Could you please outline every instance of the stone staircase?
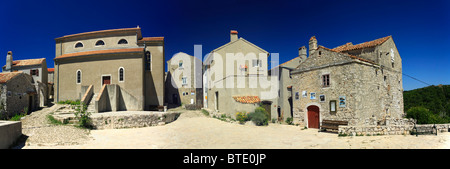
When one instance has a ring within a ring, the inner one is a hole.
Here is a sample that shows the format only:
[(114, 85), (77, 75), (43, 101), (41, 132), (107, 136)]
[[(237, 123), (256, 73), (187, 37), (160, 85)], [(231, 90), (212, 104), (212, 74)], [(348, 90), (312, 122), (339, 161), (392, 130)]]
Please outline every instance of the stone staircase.
[(87, 108), (87, 112), (89, 112), (94, 113), (95, 111), (95, 101), (97, 97), (97, 93), (94, 93), (89, 103)]

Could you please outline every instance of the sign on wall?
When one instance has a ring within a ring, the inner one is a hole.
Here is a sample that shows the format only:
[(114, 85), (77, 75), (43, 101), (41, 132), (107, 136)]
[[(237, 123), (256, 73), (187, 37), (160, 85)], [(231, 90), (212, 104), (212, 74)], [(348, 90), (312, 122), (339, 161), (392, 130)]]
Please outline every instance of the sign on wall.
[(316, 99), (316, 93), (312, 92), (310, 94), (310, 99)]
[(346, 107), (346, 97), (344, 96), (339, 96), (339, 107)]
[(307, 96), (307, 91), (302, 91), (302, 96), (306, 98)]
[(319, 98), (320, 102), (325, 102), (325, 95), (320, 95)]

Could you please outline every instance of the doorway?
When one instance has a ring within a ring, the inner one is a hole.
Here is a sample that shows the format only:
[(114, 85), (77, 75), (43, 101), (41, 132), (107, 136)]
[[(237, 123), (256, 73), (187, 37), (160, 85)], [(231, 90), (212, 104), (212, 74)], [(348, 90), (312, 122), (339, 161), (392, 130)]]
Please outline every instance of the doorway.
[(319, 124), (320, 114), (319, 107), (312, 105), (313, 106), (309, 106), (307, 107), (308, 115), (308, 128), (319, 128)]
[(219, 100), (219, 94), (216, 90), (215, 95), (215, 110), (219, 111), (217, 110), (220, 110), (217, 108), (219, 108), (218, 104), (219, 102), (218, 98)]

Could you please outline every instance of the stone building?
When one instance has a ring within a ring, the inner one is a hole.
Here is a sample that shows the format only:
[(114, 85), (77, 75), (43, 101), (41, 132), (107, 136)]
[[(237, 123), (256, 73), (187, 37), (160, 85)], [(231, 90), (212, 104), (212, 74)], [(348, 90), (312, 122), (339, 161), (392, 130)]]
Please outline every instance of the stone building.
[(24, 112), (28, 113), (38, 108), (38, 101), (36, 98), (36, 91), (33, 78), (29, 75), (20, 71), (13, 72), (6, 72), (0, 73), (0, 119), (10, 118), (17, 114), (24, 113)]
[(6, 64), (3, 68), (3, 72), (12, 72), (21, 71), (25, 73), (30, 75), (33, 79), (36, 90), (39, 94), (37, 96), (37, 100), (39, 100), (39, 104), (37, 104), (41, 107), (46, 106), (48, 101), (48, 76), (46, 60), (45, 58), (32, 59), (20, 60), (13, 60), (13, 55), (11, 51), (7, 52)]
[(392, 37), (388, 36), (371, 41), (358, 44), (347, 43), (341, 46), (331, 49), (318, 45), (317, 40), (313, 35), (309, 42), (310, 56), (304, 61), (294, 70), (291, 73), (293, 83), (292, 90), (294, 95), (293, 106), (293, 114), (295, 122), (310, 128), (318, 128), (320, 124), (323, 120), (343, 120), (348, 121), (350, 126), (376, 125), (382, 123), (386, 118), (395, 119), (400, 119), (404, 116), (403, 107), (402, 66), (401, 58)]
[(167, 61), (167, 71), (165, 95), (166, 101), (170, 106), (169, 107), (184, 105), (195, 105), (194, 107), (197, 109), (201, 108), (203, 104), (202, 71), (202, 61), (195, 57), (182, 52), (178, 52), (180, 53), (175, 54), (171, 59)]
[(230, 41), (222, 46), (217, 48), (210, 52), (204, 62), (204, 92), (205, 100), (204, 107), (213, 111), (225, 114), (234, 118), (237, 112), (253, 112), (261, 103), (266, 104), (266, 108), (270, 114), (273, 96), (266, 90), (270, 90), (272, 86), (268, 83), (262, 80), (270, 81), (268, 74), (268, 59), (269, 53), (263, 49), (244, 39), (242, 37), (238, 38), (238, 32), (233, 30), (230, 33)]
[(142, 37), (141, 28), (137, 27), (135, 28), (113, 29), (81, 33), (63, 36), (55, 39), (56, 54), (54, 59), (55, 63), (54, 84), (55, 89), (54, 93), (55, 97), (55, 101), (72, 100), (81, 100), (90, 106), (97, 112), (106, 111), (131, 110), (152, 110), (164, 105), (164, 37)]

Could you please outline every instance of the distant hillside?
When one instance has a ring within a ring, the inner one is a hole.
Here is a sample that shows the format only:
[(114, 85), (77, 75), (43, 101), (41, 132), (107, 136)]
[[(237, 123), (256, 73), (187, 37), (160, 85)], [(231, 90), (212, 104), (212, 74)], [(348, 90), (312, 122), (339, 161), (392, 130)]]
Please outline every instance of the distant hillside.
[(408, 91), (404, 91), (404, 111), (407, 112), (414, 107), (422, 107), (427, 109), (435, 115), (439, 116), (441, 118), (446, 118), (446, 119), (450, 118), (450, 85), (442, 85), (434, 86), (435, 85)]

